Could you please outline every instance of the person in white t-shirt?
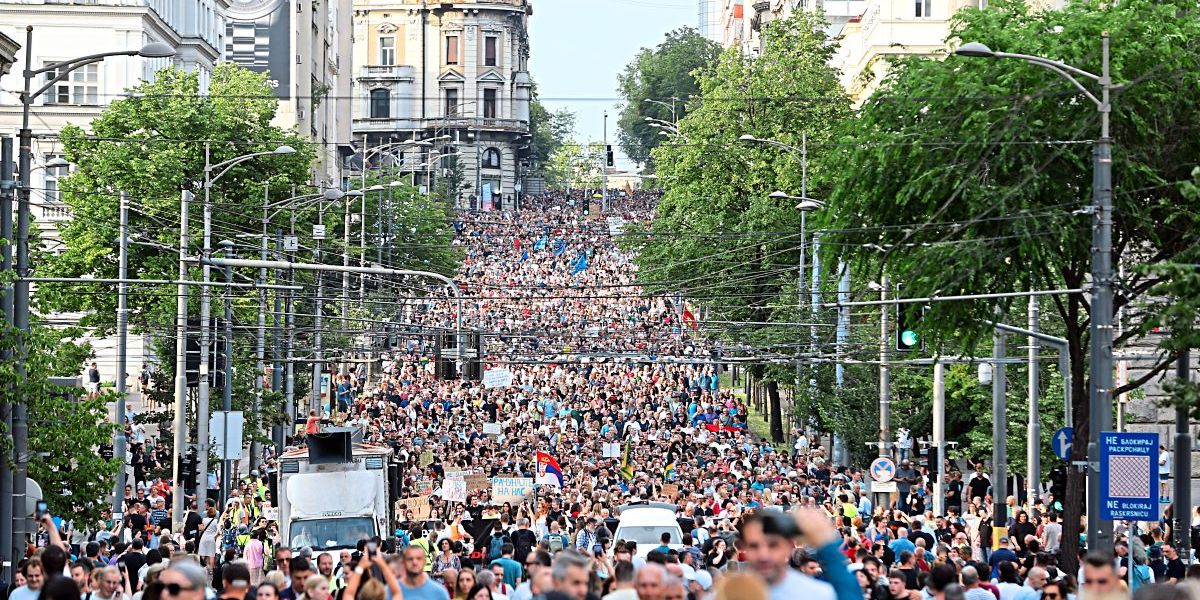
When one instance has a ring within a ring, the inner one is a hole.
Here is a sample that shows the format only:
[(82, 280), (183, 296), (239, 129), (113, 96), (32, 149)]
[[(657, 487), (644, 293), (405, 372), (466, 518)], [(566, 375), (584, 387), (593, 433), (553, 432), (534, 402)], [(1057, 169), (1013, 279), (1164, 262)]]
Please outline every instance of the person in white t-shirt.
[(1171, 454), (1166, 450), (1165, 445), (1160, 445), (1160, 453), (1158, 459), (1160, 483), (1160, 498), (1164, 499), (1169, 497), (1169, 486), (1168, 481), (1171, 475)]

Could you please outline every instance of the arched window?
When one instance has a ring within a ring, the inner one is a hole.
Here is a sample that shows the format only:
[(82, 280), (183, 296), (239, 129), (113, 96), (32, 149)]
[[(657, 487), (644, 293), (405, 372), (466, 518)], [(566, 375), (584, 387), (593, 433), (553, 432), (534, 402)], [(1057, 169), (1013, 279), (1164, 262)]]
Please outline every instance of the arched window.
[(499, 169), (501, 165), (501, 155), (499, 150), (495, 148), (487, 148), (483, 154), (483, 168)]
[(370, 91), (370, 105), (369, 110), (370, 118), (379, 119), (389, 118), (390, 114), (390, 92), (386, 89), (378, 88)]

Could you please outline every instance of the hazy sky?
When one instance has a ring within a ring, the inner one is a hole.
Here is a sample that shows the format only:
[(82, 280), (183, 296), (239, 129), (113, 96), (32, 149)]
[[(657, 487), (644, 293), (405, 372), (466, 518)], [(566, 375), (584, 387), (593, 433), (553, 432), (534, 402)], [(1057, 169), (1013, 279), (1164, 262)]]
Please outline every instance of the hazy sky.
[[(642, 47), (652, 47), (661, 42), (666, 32), (680, 27), (697, 25), (697, 0), (535, 0), (530, 24), (531, 36), (531, 70), (543, 102), (550, 111), (567, 107), (577, 114), (576, 135), (580, 141), (600, 140), (603, 132), (603, 113), (607, 108), (609, 115), (608, 140), (615, 146), (615, 123), (620, 99), (617, 90), (617, 75)], [(633, 166), (618, 158), (619, 167)]]

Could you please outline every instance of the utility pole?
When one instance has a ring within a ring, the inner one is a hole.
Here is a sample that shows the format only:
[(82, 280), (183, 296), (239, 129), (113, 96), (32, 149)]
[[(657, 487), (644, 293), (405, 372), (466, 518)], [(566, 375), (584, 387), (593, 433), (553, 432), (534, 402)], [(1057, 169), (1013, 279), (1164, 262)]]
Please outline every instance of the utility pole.
[[(1174, 450), (1174, 514), (1176, 522), (1171, 529), (1177, 537), (1177, 548), (1180, 548), (1180, 556), (1185, 558), (1190, 557), (1190, 522), (1192, 511), (1191, 484), (1191, 440), (1189, 415), (1186, 407), (1177, 407), (1176, 412), (1176, 426)], [(1190, 351), (1184, 351), (1176, 361), (1176, 378), (1178, 383), (1187, 383), (1190, 378)]]
[[(1040, 468), (1041, 435), (1040, 428), (1039, 399), (1040, 393), (1040, 375), (1039, 360), (1040, 342), (1036, 335), (1029, 335), (1028, 340), (1028, 424), (1027, 447), (1027, 500), (1032, 507), (1036, 502), (1041, 479)], [(1036, 334), (1039, 327), (1039, 308), (1036, 296), (1030, 296), (1028, 308), (1028, 329)]]
[[(878, 452), (881, 457), (889, 455), (888, 449), (890, 440), (890, 393), (888, 304), (880, 304), (881, 311), (880, 318), (881, 327), (880, 348), (880, 369), (879, 428), (879, 445)], [(887, 301), (888, 288), (890, 284), (888, 276), (884, 274), (881, 279), (880, 297), (881, 301)]]
[[(257, 419), (262, 401), (265, 375), (265, 351), (266, 323), (265, 312), (267, 301), (267, 293), (265, 288), (260, 287), (257, 316), (255, 352), (256, 356), (256, 367), (254, 381), (254, 394), (251, 418)], [(251, 470), (257, 469), (261, 451), (259, 443), (255, 440), (261, 430), (256, 424), (252, 433), (250, 447), (249, 465)], [(260, 257), (265, 262), (268, 258), (268, 242), (265, 230), (261, 240)], [(266, 284), (268, 275), (267, 268), (261, 268), (259, 274), (259, 284)], [(277, 388), (272, 387), (272, 392)]]
[[(835, 365), (835, 385), (840, 390), (844, 384), (845, 374), (845, 367), (842, 361), (844, 357), (849, 336), (850, 320), (850, 309), (846, 307), (837, 307), (836, 347), (839, 359)], [(851, 280), (848, 265), (843, 261), (839, 261), (839, 271), (841, 275), (838, 286), (838, 303), (849, 301)], [(849, 464), (849, 457), (843, 439), (842, 443), (841, 454), (843, 460), (841, 464)]]
[(117, 426), (114, 436), (114, 456), (120, 465), (115, 482), (111, 511), (115, 514), (122, 512), (123, 492), (126, 480), (126, 469), (127, 441), (125, 431), (126, 396), (127, 343), (128, 315), (127, 304), (128, 286), (127, 279), (129, 232), (129, 209), (127, 192), (120, 191), (118, 279), (117, 335), (116, 415), (114, 421)]
[[(1111, 91), (1109, 36), (1105, 31), (1102, 35), (1102, 71), (1098, 80), (1102, 95), (1098, 106), (1101, 119), (1101, 134), (1094, 146), (1093, 202), (1095, 211), (1091, 249), (1092, 267), (1092, 286), (1090, 345), (1089, 428), (1088, 461), (1092, 474), (1098, 473), (1100, 466), (1100, 435), (1112, 429), (1113, 387), (1113, 293), (1114, 277), (1112, 265), (1112, 154), (1113, 140), (1110, 133)], [(1087, 546), (1090, 551), (1109, 553), (1113, 551), (1113, 521), (1100, 519), (1100, 476), (1088, 476), (1087, 481)]]
[[(0, 451), (0, 564), (7, 562), (9, 566), (0, 573), (8, 581), (13, 581), (17, 561), (13, 560), (13, 524), (14, 518), (13, 501), (13, 468), (10, 453)], [(15, 187), (13, 168), (13, 139), (8, 136), (0, 137), (0, 238), (10, 240), (13, 234), (13, 203)], [(14, 288), (6, 279), (0, 287), (0, 311), (5, 324), (14, 323)], [(5, 244), (0, 247), (0, 266), (7, 275), (13, 268), (12, 245)], [(12, 431), (12, 405), (0, 398), (0, 421), (7, 431)], [(0, 348), (0, 360), (6, 363), (12, 359), (13, 353), (9, 347)], [(16, 391), (16, 381), (4, 382), (10, 393)]]
[[(273, 294), (274, 300), (272, 324), (272, 376), (271, 389), (274, 394), (282, 391), (283, 368), (281, 349), (281, 321), (283, 314), (282, 297), (277, 289)], [(284, 447), (285, 433), (285, 427), (277, 424), (273, 429), (272, 434), (276, 456), (282, 453)], [(282, 246), (282, 234), (277, 227), (276, 232), (276, 254)], [(280, 269), (274, 269), (274, 279), (276, 283), (280, 283), (282, 274)]]
[[(350, 273), (347, 269), (342, 273), (341, 316), (341, 325), (342, 335), (347, 335), (349, 329)], [(345, 203), (344, 212), (344, 244), (342, 266), (350, 267), (351, 237), (350, 208), (352, 196), (347, 195), (343, 198)], [(346, 364), (343, 360), (341, 368), (342, 374), (346, 373)]]
[(607, 161), (608, 152), (607, 135), (607, 126), (608, 116), (606, 110), (604, 114), (602, 159), (601, 163), (602, 167), (602, 202), (601, 213), (604, 214), (608, 212), (608, 199), (607, 172), (608, 168)]
[[(322, 376), (324, 371), (322, 346), (323, 292), (323, 279), (322, 272), (318, 271), (315, 275), (316, 281), (316, 296), (314, 304), (314, 358), (312, 366), (312, 379), (309, 409), (317, 411), (318, 416), (322, 416), (321, 395)], [(314, 262), (321, 263), (321, 254), (322, 238), (315, 239)], [(318, 222), (323, 228), (323, 203), (319, 203)]]
[[(197, 416), (197, 496), (196, 505), (198, 509), (205, 506), (208, 493), (208, 485), (210, 437), (209, 427), (210, 411), (210, 393), (211, 321), (211, 268), (206, 264), (201, 266), (203, 285), (200, 291), (200, 347)], [(203, 232), (202, 255), (205, 259), (211, 256), (211, 211), (210, 190), (211, 186), (210, 153), (210, 145), (205, 143), (205, 174), (203, 207)]]
[[(228, 501), (231, 488), (231, 479), (235, 474), (231, 473), (230, 454), (228, 430), (230, 414), (232, 410), (232, 387), (233, 339), (232, 316), (232, 288), (233, 278), (232, 267), (225, 266), (225, 276), (227, 285), (224, 295), (224, 324), (225, 336), (224, 349), (225, 359), (224, 366), (223, 409), (225, 413), (222, 423), (221, 489), (221, 496), (223, 504)], [(231, 243), (222, 242), (225, 258), (235, 258), (236, 251)]]
[(933, 446), (930, 450), (931, 456), (936, 456), (938, 470), (934, 484), (933, 499), (934, 515), (941, 515), (945, 514), (945, 447), (945, 402), (944, 365), (935, 354), (934, 360), (933, 383), (933, 421), (932, 426)]
[[(185, 412), (187, 403), (187, 360), (186, 356), (188, 304), (187, 265), (189, 242), (189, 205), (193, 194), (185, 189), (181, 194), (181, 211), (180, 238), (178, 264), (178, 283), (177, 292), (175, 385), (173, 432), (173, 447), (174, 451), (172, 473), (172, 480), (174, 487), (172, 495), (172, 514), (174, 519), (180, 519), (184, 511), (185, 486), (182, 480), (181, 464), (184, 455), (186, 420)], [(203, 509), (205, 504), (199, 500), (196, 508)]]
[(980, 542), (995, 545), (995, 540), (1007, 535), (1007, 515), (1006, 500), (1008, 495), (1007, 484), (1006, 412), (1007, 408), (1006, 393), (1006, 337), (1002, 330), (994, 328), (993, 339), (992, 388), (993, 402), (993, 474), (992, 478), (993, 496), (993, 530), (994, 540)]

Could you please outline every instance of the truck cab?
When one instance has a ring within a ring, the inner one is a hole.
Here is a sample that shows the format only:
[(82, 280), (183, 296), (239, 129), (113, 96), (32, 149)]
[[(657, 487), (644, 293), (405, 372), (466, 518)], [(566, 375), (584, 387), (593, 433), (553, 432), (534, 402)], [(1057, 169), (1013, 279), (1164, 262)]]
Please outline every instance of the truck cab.
[(393, 451), (390, 447), (351, 441), (351, 431), (328, 431), (321, 434), (309, 436), (307, 447), (288, 451), (280, 456), (278, 473), (279, 525), (282, 540), (295, 551), (309, 546), (315, 553), (356, 548), (357, 542), (377, 536), (382, 539), (389, 538), (393, 517), (391, 508), (394, 491), (389, 476)]

